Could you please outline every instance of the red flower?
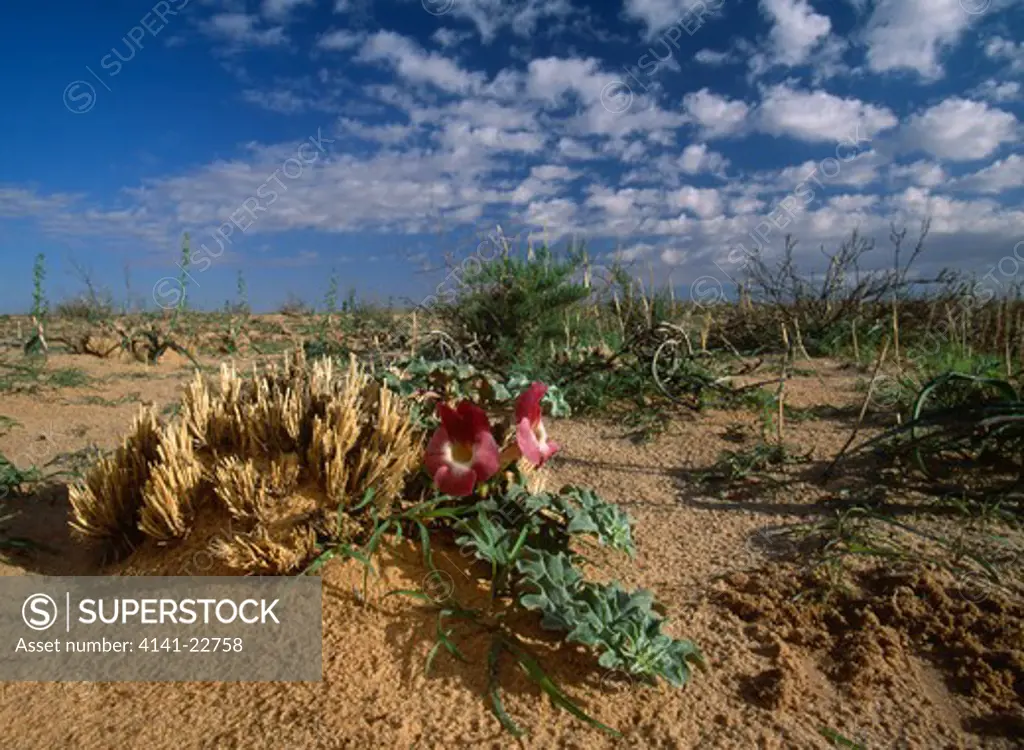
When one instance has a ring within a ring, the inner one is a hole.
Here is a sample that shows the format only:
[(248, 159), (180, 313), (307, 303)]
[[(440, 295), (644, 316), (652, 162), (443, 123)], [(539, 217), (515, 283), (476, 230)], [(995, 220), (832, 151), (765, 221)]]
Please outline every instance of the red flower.
[(454, 496), (466, 496), (472, 494), (477, 483), (487, 480), (497, 472), (499, 464), (499, 448), (493, 436), (488, 418), (484, 411), (469, 401), (463, 401), (454, 409), (443, 403), (438, 403), (438, 413), (442, 423), (431, 438), (427, 447), (426, 467), (438, 488), (446, 494)]
[(560, 449), (559, 444), (549, 440), (542, 420), (541, 401), (549, 388), (542, 382), (533, 382), (517, 399), (515, 414), (517, 441), (521, 453), (535, 466), (541, 466)]

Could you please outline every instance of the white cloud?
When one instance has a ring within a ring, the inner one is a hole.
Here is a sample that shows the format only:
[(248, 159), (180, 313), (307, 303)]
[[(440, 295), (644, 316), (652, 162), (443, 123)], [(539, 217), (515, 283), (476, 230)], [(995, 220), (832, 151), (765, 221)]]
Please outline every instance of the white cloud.
[[(575, 98), (584, 105), (580, 113), (564, 121), (571, 133), (577, 135), (598, 135), (622, 139), (634, 133), (646, 133), (649, 139), (664, 143), (671, 142), (671, 132), (686, 122), (684, 116), (662, 110), (653, 101), (623, 93), (621, 78), (601, 70), (599, 62), (595, 59), (547, 57), (534, 59), (529, 62), (524, 85), (525, 95), (550, 110), (561, 110)], [(621, 96), (628, 96), (625, 107), (619, 107)]]
[(720, 214), (723, 207), (723, 202), (717, 190), (696, 188), (692, 186), (684, 186), (669, 196), (669, 205), (689, 210), (701, 218), (706, 218)]
[(689, 250), (679, 249), (671, 249), (663, 249), (659, 256), (661, 262), (667, 266), (679, 266), (692, 256), (693, 252)]
[(253, 46), (253, 47), (281, 45), (288, 41), (282, 26), (276, 26), (258, 30), (259, 16), (242, 13), (219, 13), (210, 17), (202, 26), (203, 31), (210, 36), (227, 40), (233, 47)]
[(338, 121), (338, 125), (343, 131), (360, 138), (382, 144), (395, 146), (408, 140), (416, 133), (416, 126), (397, 123), (371, 125), (359, 120), (343, 117)]
[(1014, 101), (1022, 98), (1022, 88), (1020, 83), (1016, 81), (1006, 81), (1002, 82), (991, 79), (988, 79), (970, 92), (974, 96), (998, 103)]
[(585, 205), (597, 208), (614, 218), (618, 218), (630, 215), (637, 207), (638, 190), (626, 189), (615, 191), (603, 186), (596, 186), (590, 190), (590, 194), (586, 200)]
[(315, 0), (263, 0), (261, 9), (263, 14), (269, 18), (279, 21), (287, 20), (294, 12), (297, 8), (304, 5), (311, 6), (315, 5)]
[(334, 51), (343, 51), (357, 47), (364, 41), (364, 36), (347, 30), (342, 29), (326, 32), (317, 38), (316, 46), (322, 49)]
[(962, 0), (877, 0), (863, 38), (868, 47), (867, 58), (868, 68), (874, 72), (901, 70), (915, 71), (925, 79), (935, 79), (944, 76), (941, 55), (954, 47), (971, 24), (980, 18), (980, 14), (965, 12)]
[(638, 227), (645, 219), (656, 215), (664, 200), (663, 192), (657, 190), (626, 188), (617, 190), (603, 185), (591, 185), (586, 188), (588, 195), (583, 204), (588, 226), (598, 234), (605, 234), (611, 236), (629, 236), (635, 233)]
[(864, 188), (880, 179), (880, 170), (888, 163), (879, 153), (873, 150), (868, 150), (859, 154), (849, 162), (835, 160), (836, 166), (831, 161), (825, 166), (822, 161), (809, 160), (799, 165), (787, 167), (778, 171), (758, 175), (766, 190), (771, 191), (780, 189), (791, 190), (802, 184), (806, 187), (816, 191), (823, 187), (846, 186), (851, 187)]
[(687, 174), (698, 174), (704, 172), (715, 174), (721, 174), (730, 162), (720, 153), (710, 150), (706, 143), (699, 144), (691, 144), (686, 147), (677, 162), (680, 169)]
[(531, 169), (531, 176), (544, 181), (563, 181), (571, 179), (576, 175), (575, 171), (563, 165), (558, 165), (547, 164), (535, 166)]
[(465, 122), (455, 122), (445, 125), (441, 139), (442, 143), (449, 147), (454, 155), (477, 146), (496, 151), (520, 152), (530, 154), (538, 153), (545, 146), (545, 138), (542, 134), (526, 132), (505, 132), (495, 127), (475, 127)]
[(570, 137), (562, 137), (557, 144), (558, 151), (565, 159), (584, 160), (592, 160), (597, 158), (597, 153), (584, 142)]
[(980, 193), (996, 194), (1013, 189), (1024, 187), (1024, 158), (1017, 154), (1013, 154), (986, 167), (972, 174), (966, 176), (956, 181), (956, 186)]
[(369, 37), (363, 45), (356, 59), (365, 62), (384, 62), (390, 65), (398, 75), (406, 80), (419, 83), (428, 83), (451, 93), (467, 93), (478, 88), (482, 82), (482, 75), (466, 72), (454, 62), (436, 53), (426, 52), (414, 42), (396, 33), (388, 31), (381, 31)]
[(833, 197), (827, 202), (830, 207), (843, 212), (862, 212), (877, 205), (881, 201), (877, 196), (871, 195), (849, 194), (846, 194)]
[(749, 112), (749, 107), (744, 101), (731, 100), (713, 93), (707, 87), (684, 96), (683, 104), (684, 110), (692, 121), (699, 125), (705, 138), (716, 138), (738, 133), (743, 128)]
[(714, 66), (724, 65), (737, 62), (737, 58), (733, 52), (727, 52), (717, 51), (705, 48), (700, 50), (695, 54), (693, 59), (697, 62), (705, 65)]
[(431, 35), (431, 39), (445, 49), (460, 44), (472, 35), (470, 32), (460, 32), (450, 28), (441, 26)]
[(967, 161), (986, 158), (995, 152), (1002, 144), (1015, 141), (1018, 137), (1018, 123), (1014, 115), (983, 103), (956, 97), (952, 97), (920, 113), (913, 115), (902, 130), (901, 139), (904, 150), (911, 151), (920, 149), (941, 159), (956, 161)]
[(984, 51), (987, 57), (995, 61), (1008, 63), (1009, 71), (1013, 73), (1024, 72), (1024, 42), (1017, 42), (996, 36), (985, 41)]
[(636, 134), (643, 134), (648, 141), (662, 145), (670, 145), (674, 140), (674, 130), (686, 123), (684, 116), (665, 111), (654, 105), (620, 113), (610, 111), (599, 101), (591, 104), (584, 114), (572, 121), (577, 131), (591, 135), (600, 135), (620, 139)]
[(556, 241), (563, 236), (577, 232), (580, 228), (576, 219), (577, 208), (575, 203), (569, 200), (560, 198), (550, 200), (530, 202), (525, 213), (525, 220), (528, 224), (545, 227), (546, 231), (550, 233), (552, 240)]
[[(901, 194), (894, 197), (891, 202), (897, 216), (904, 221), (919, 221), (922, 216), (932, 216), (932, 233), (953, 235), (960, 234), (983, 236), (987, 235), (993, 239), (1003, 236), (1011, 238), (1017, 235), (1012, 222), (1024, 219), (1024, 212), (1017, 210), (1004, 210), (992, 200), (959, 200), (941, 195), (935, 195), (923, 188), (909, 188)], [(1013, 247), (1011, 240), (1004, 247)]]
[(410, 111), (410, 117), (416, 121), (425, 125), (449, 123), (453, 120), (463, 121), (478, 127), (489, 127), (508, 132), (522, 130), (540, 131), (536, 124), (535, 114), (527, 103), (509, 104), (475, 98), (466, 98), (442, 107), (426, 108), (420, 107)]
[(549, 57), (533, 59), (529, 62), (526, 86), (527, 92), (535, 98), (545, 100), (554, 105), (561, 105), (567, 95), (574, 92), (578, 94), (585, 103), (590, 104), (600, 100), (601, 95), (605, 88), (619, 79), (611, 75), (600, 73), (598, 61), (594, 58), (568, 58)]
[(138, 248), (140, 241), (146, 246), (153, 248), (167, 247), (174, 228), (168, 212), (154, 212), (139, 204), (124, 208), (101, 208), (89, 204), (83, 194), (56, 193), (44, 195), (33, 189), (0, 187), (0, 217), (21, 220), (27, 217), (34, 217), (46, 234), (63, 237), (77, 242), (86, 237), (104, 239), (104, 244)]
[(763, 13), (773, 21), (773, 25), (770, 36), (774, 61), (791, 66), (800, 64), (807, 60), (810, 54), (831, 32), (831, 23), (828, 17), (815, 12), (806, 0), (760, 0), (760, 6)]
[(651, 38), (671, 27), (678, 25), (689, 33), (694, 29), (699, 28), (703, 18), (703, 24), (724, 6), (724, 0), (624, 0), (624, 16), (643, 23), (646, 27), (646, 36)]
[[(518, 35), (525, 36), (532, 34), (542, 25), (540, 21), (545, 20), (544, 26), (549, 27), (571, 15), (574, 10), (569, 0), (457, 0), (446, 2), (439, 0), (431, 0), (430, 7), (445, 8), (444, 17), (462, 18), (472, 23), (485, 44), (490, 44), (501, 29), (508, 28)], [(419, 6), (422, 0), (406, 0)], [(553, 23), (550, 19), (557, 19)]]
[(41, 196), (34, 190), (22, 188), (0, 187), (0, 216), (9, 217), (17, 217), (23, 215), (54, 213), (71, 208), (84, 196), (64, 193), (56, 193), (46, 196)]
[(626, 248), (621, 248), (609, 254), (609, 259), (613, 261), (618, 261), (624, 263), (629, 263), (649, 257), (657, 248), (651, 244), (643, 243), (639, 243)]
[(797, 91), (785, 85), (779, 85), (767, 89), (758, 110), (758, 128), (772, 135), (783, 135), (811, 142), (837, 142), (846, 140), (870, 138), (897, 125), (899, 121), (890, 110), (852, 98), (841, 98), (821, 90), (811, 91)]
[(733, 215), (742, 215), (753, 214), (766, 208), (767, 204), (765, 201), (749, 195), (743, 195), (731, 199), (729, 205), (729, 209)]
[(915, 186), (933, 188), (946, 184), (949, 180), (949, 176), (939, 163), (924, 160), (920, 160), (910, 164), (894, 166), (890, 171), (890, 176), (896, 180), (904, 180)]

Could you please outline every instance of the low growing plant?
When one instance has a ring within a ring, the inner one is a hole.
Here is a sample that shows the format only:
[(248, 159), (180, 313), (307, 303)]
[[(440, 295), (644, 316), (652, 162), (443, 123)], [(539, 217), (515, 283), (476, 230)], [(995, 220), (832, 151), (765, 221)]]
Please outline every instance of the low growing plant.
[[(491, 408), (508, 407), (532, 382), (523, 374), (514, 374), (507, 376), (471, 364), (450, 359), (433, 360), (422, 357), (416, 357), (399, 362), (380, 372), (378, 376), (382, 383), (401, 396), (416, 402), (414, 413), (421, 424), (427, 427), (434, 427), (438, 421), (432, 404), (436, 402), (455, 401), (468, 399)], [(572, 411), (561, 388), (550, 384), (541, 399), (554, 417), (568, 417)]]
[(21, 551), (33, 548), (35, 544), (30, 540), (23, 537), (13, 536), (4, 527), (5, 523), (13, 518), (17, 514), (7, 512), (5, 506), (7, 498), (11, 497), (22, 491), (25, 486), (38, 482), (42, 477), (40, 471), (34, 467), (26, 469), (19, 469), (0, 452), (0, 551)]
[(422, 543), (425, 563), (432, 574), (441, 574), (434, 564), (432, 548), (437, 535), (446, 534), (477, 567), (490, 592), (485, 606), (471, 607), (459, 600), (454, 589), (441, 596), (427, 589), (394, 591), (425, 602), (437, 611), (436, 643), (428, 654), (427, 670), (442, 649), (465, 662), (457, 639), (476, 636), (488, 637), (488, 696), (491, 708), (503, 727), (517, 737), (525, 732), (503, 707), (499, 687), (501, 657), (509, 656), (558, 706), (591, 725), (616, 736), (620, 733), (586, 714), (548, 675), (539, 659), (510, 624), (516, 610), (539, 614), (541, 628), (560, 633), (566, 642), (583, 645), (595, 652), (599, 667), (651, 685), (661, 679), (678, 688), (689, 681), (692, 665), (705, 666), (700, 650), (688, 641), (675, 639), (661, 631), (665, 622), (648, 590), (627, 591), (618, 583), (589, 582), (581, 569), (584, 548), (598, 546), (634, 557), (631, 519), (621, 509), (600, 499), (591, 489), (569, 485), (554, 493), (530, 488), (528, 467), (541, 468), (561, 447), (548, 437), (540, 407), (550, 388), (536, 381), (518, 395), (512, 418), (493, 427), (485, 410), (466, 398), (454, 408), (442, 402), (436, 406), (440, 423), (427, 445), (424, 466), (438, 491), (433, 497), (409, 509), (378, 520), (368, 542), (362, 547), (327, 548), (310, 568), (339, 553), (361, 560), (368, 572), (385, 533), (411, 527)]

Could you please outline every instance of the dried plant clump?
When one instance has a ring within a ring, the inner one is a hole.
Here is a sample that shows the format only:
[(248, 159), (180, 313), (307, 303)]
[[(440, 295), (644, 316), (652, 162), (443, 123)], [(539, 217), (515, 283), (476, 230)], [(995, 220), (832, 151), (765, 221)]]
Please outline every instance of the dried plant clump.
[(314, 554), (320, 543), (337, 543), (362, 528), (362, 521), (338, 513), (356, 507), (370, 492), (377, 509), (385, 513), (402, 500), (410, 476), (422, 461), (422, 437), (401, 398), (375, 382), (352, 357), (347, 370), (339, 372), (329, 358), (308, 364), (302, 351), (243, 379), (232, 365), (222, 365), (219, 378), (209, 379), (199, 374), (186, 388), (176, 420), (161, 427), (150, 410), (141, 414), (121, 450), (95, 465), (80, 485), (72, 488), (73, 528), (78, 537), (111, 544), (124, 553), (148, 541), (165, 545), (186, 539), (197, 526), (222, 525), (231, 529), (225, 534), (214, 534), (207, 551), (232, 568), (245, 572), (282, 573), (296, 570)]
[(101, 321), (98, 327), (92, 326), (90, 330), (74, 332), (66, 336), (49, 338), (51, 342), (63, 343), (71, 353), (92, 355), (103, 359), (116, 358), (125, 361), (135, 361), (151, 364), (161, 363), (170, 352), (197, 364), (191, 352), (196, 350), (197, 340), (192, 337), (185, 339), (178, 337), (172, 338), (173, 333), (165, 330), (160, 326), (149, 322), (142, 326), (132, 326), (128, 321)]
[(112, 336), (96, 335), (92, 333), (79, 333), (79, 334), (57, 339), (66, 345), (69, 351), (74, 354), (87, 354), (104, 359), (114, 357), (124, 352), (121, 339)]
[(315, 553), (317, 545), (317, 536), (313, 527), (306, 526), (293, 529), (280, 540), (273, 538), (266, 529), (259, 527), (251, 532), (236, 534), (228, 539), (216, 539), (211, 545), (210, 550), (215, 557), (234, 569), (260, 574), (275, 574), (299, 569)]
[(135, 419), (129, 434), (113, 455), (101, 458), (86, 477), (84, 483), (70, 486), (69, 497), (72, 508), (71, 527), (79, 537), (96, 540), (107, 540), (119, 546), (129, 544), (138, 537), (136, 526), (136, 515), (142, 503), (142, 492), (150, 477), (151, 464), (157, 459), (160, 440), (159, 424), (152, 408), (146, 408), (141, 411)]
[(163, 431), (157, 451), (158, 457), (143, 493), (143, 499), (138, 526), (147, 536), (163, 541), (181, 538), (189, 531), (194, 515), (194, 506), (203, 475), (203, 469), (194, 452), (192, 442), (184, 425), (175, 422)]
[(297, 454), (284, 454), (260, 466), (252, 458), (244, 462), (236, 456), (225, 457), (216, 465), (214, 487), (217, 497), (233, 518), (244, 521), (270, 523), (272, 519), (272, 508), (275, 502), (287, 496), (297, 487), (301, 471)]

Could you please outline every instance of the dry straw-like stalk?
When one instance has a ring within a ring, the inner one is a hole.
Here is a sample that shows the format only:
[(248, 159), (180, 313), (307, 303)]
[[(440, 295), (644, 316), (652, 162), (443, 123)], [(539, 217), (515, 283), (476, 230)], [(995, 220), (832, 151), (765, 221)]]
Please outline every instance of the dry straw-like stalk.
[(310, 527), (300, 527), (291, 531), (281, 540), (273, 539), (265, 528), (260, 527), (249, 533), (236, 534), (228, 539), (216, 539), (211, 545), (211, 553), (222, 562), (232, 568), (260, 574), (277, 574), (293, 572), (301, 567), (314, 553), (317, 541), (315, 531)]
[[(222, 365), (218, 378), (210, 380), (198, 373), (185, 390), (177, 419), (161, 428), (151, 410), (141, 413), (120, 450), (94, 465), (82, 483), (71, 489), (74, 533), (83, 538), (109, 543), (123, 552), (149, 540), (162, 544), (185, 539), (197, 524), (241, 524), (241, 533), (220, 534), (210, 550), (229, 565), (247, 572), (282, 572), (293, 569), (312, 553), (319, 537), (338, 533), (337, 512), (355, 506), (370, 490), (379, 509), (385, 512), (401, 500), (409, 477), (422, 461), (422, 437), (411, 419), (407, 405), (395, 394), (380, 385), (351, 357), (347, 370), (338, 374), (329, 358), (309, 364), (301, 350), (243, 380), (232, 365)], [(341, 527), (350, 531), (360, 526), (346, 521)]]
[(268, 521), (270, 500), (267, 495), (264, 484), (252, 460), (243, 461), (236, 456), (228, 456), (221, 460), (215, 469), (215, 493), (233, 518), (254, 521)]
[(158, 460), (154, 462), (150, 478), (143, 491), (138, 526), (143, 533), (152, 538), (163, 541), (184, 537), (191, 526), (195, 510), (194, 506), (203, 476), (203, 468), (197, 459), (186, 426), (179, 421), (163, 430), (157, 450)]
[(128, 435), (113, 455), (102, 458), (87, 475), (84, 482), (70, 487), (69, 496), (72, 512), (70, 524), (74, 533), (84, 538), (96, 540), (108, 540), (119, 546), (129, 545), (137, 537), (136, 516), (142, 501), (142, 491), (150, 476), (150, 464), (157, 459), (160, 434), (157, 419), (151, 408), (144, 408), (136, 417)]

